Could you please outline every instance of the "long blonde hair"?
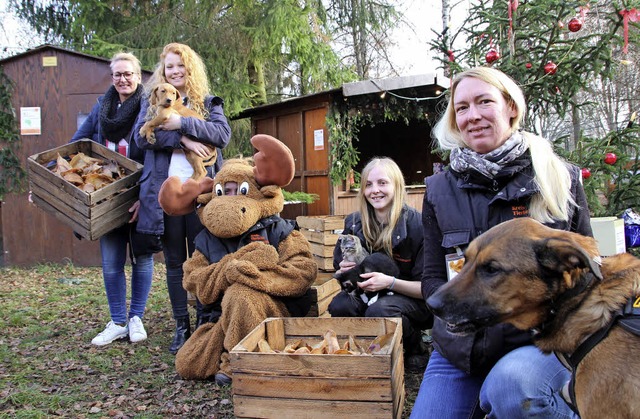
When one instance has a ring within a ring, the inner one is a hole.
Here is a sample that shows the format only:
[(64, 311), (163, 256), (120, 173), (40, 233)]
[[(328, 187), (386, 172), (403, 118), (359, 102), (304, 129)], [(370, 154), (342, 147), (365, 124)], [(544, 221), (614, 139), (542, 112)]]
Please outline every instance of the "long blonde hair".
[[(559, 220), (568, 221), (571, 207), (576, 205), (574, 200), (570, 193), (571, 179), (568, 165), (553, 150), (551, 143), (547, 140), (535, 134), (523, 132), (524, 137), (530, 150), (534, 172), (534, 180), (540, 193), (533, 195), (529, 210), (531, 217), (543, 223)], [(526, 112), (526, 102), (522, 90), (513, 79), (501, 71), (488, 67), (475, 67), (456, 75), (451, 85), (449, 102), (444, 113), (433, 129), (432, 135), (443, 150), (450, 150), (467, 147), (457, 125), (453, 100), (458, 85), (464, 78), (476, 78), (497, 88), (502, 94), (508, 106), (515, 108), (517, 113), (510, 121), (511, 134), (519, 129)]]
[[(398, 165), (391, 158), (385, 157), (374, 157), (367, 164), (362, 171), (361, 176), (361, 187), (358, 193), (359, 210), (361, 215), (363, 232), (366, 241), (371, 250), (376, 251), (382, 250), (390, 256), (392, 256), (392, 245), (393, 231), (401, 216), (402, 209), (406, 202), (405, 191), (405, 183), (403, 175)], [(392, 201), (388, 216), (388, 222), (384, 225), (380, 225), (376, 218), (374, 209), (367, 200), (364, 193), (365, 186), (371, 170), (375, 167), (380, 167), (389, 177), (394, 189), (394, 198)]]
[(172, 53), (180, 56), (187, 72), (186, 77), (185, 91), (189, 99), (189, 106), (206, 119), (208, 116), (208, 111), (204, 105), (204, 98), (211, 93), (205, 65), (202, 59), (192, 48), (187, 45), (179, 43), (169, 43), (163, 48), (159, 62), (156, 67), (146, 86), (147, 93), (150, 93), (158, 84), (168, 82), (165, 76), (165, 68), (164, 61), (167, 54)]

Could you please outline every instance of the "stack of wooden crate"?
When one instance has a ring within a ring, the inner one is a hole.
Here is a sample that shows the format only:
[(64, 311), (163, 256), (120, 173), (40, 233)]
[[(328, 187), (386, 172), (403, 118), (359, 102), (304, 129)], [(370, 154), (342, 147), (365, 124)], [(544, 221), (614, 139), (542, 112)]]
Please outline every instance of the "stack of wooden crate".
[(339, 234), (344, 227), (344, 216), (298, 216), (296, 220), (302, 234), (307, 238), (310, 243), (312, 252), (320, 270), (326, 272), (331, 272), (335, 271), (333, 264), (333, 254), (335, 246), (338, 240)]

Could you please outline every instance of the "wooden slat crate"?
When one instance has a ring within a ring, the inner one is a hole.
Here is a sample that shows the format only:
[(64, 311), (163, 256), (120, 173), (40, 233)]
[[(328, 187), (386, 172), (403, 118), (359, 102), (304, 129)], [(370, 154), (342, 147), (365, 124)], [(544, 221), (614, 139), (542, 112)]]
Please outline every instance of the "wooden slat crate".
[[(341, 418), (401, 418), (404, 405), (404, 375), (401, 318), (300, 318), (268, 318), (259, 325), (231, 350), (230, 357), (233, 380), (232, 384), (235, 415), (239, 417), (264, 418), (301, 417), (314, 419)], [(285, 345), (301, 339), (311, 345), (319, 343), (328, 329), (335, 330), (341, 346), (350, 334), (362, 347), (367, 347), (375, 337), (390, 333), (394, 334), (388, 353), (372, 355), (336, 355), (269, 353), (258, 352), (258, 340), (265, 339), (273, 349), (282, 350)]]
[(331, 272), (335, 271), (333, 264), (333, 252), (339, 236), (336, 230), (341, 232), (344, 227), (344, 216), (298, 216), (296, 220), (301, 232), (310, 242), (311, 250), (320, 270), (327, 272)]
[[(81, 140), (30, 156), (27, 161), (27, 169), (33, 202), (39, 207), (63, 222), (86, 239), (95, 240), (111, 230), (124, 224), (130, 220), (131, 214), (127, 211), (139, 197), (139, 181), (142, 171), (142, 165), (119, 154), (93, 141)], [(114, 161), (125, 170), (126, 176), (89, 194), (74, 185), (51, 172), (47, 166), (56, 160), (58, 155), (64, 157), (81, 152), (91, 157)]]
[(329, 317), (330, 315), (327, 309), (329, 304), (335, 296), (341, 289), (339, 282), (328, 273), (319, 273), (318, 277), (311, 287), (313, 303), (306, 317)]

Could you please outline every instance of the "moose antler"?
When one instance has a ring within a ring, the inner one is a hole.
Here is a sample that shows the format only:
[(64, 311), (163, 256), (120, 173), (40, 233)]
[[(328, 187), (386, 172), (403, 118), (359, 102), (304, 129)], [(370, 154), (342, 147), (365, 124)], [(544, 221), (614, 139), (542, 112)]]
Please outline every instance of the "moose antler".
[(271, 136), (264, 134), (258, 134), (251, 138), (251, 143), (258, 151), (254, 156), (254, 176), (257, 183), (262, 186), (271, 185), (276, 185), (282, 187), (286, 186), (292, 181), (295, 171), (295, 162), (291, 151), (287, 146), (277, 139)]
[(171, 176), (164, 181), (158, 194), (158, 201), (163, 210), (169, 215), (184, 215), (193, 211), (196, 199), (200, 195), (212, 191), (214, 180), (206, 176), (198, 182), (190, 178), (183, 183), (179, 177), (175, 176)]

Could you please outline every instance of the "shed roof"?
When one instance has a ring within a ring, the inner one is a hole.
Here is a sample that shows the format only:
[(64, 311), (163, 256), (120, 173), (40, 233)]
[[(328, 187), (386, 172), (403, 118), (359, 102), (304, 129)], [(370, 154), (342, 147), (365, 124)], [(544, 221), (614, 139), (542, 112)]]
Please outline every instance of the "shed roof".
[(275, 103), (262, 105), (246, 109), (242, 111), (232, 119), (240, 119), (301, 105), (308, 102), (318, 102), (329, 99), (336, 99), (336, 95), (345, 98), (363, 95), (389, 93), (402, 97), (400, 94), (408, 89), (430, 98), (437, 96), (449, 87), (449, 80), (445, 77), (436, 73), (426, 73), (426, 74), (378, 79), (372, 79), (344, 84), (340, 87), (316, 93), (288, 99)]
[(62, 52), (83, 57), (94, 60), (107, 62), (108, 64), (111, 60), (75, 51), (50, 44), (44, 44), (37, 47), (27, 50), (24, 52), (5, 58), (0, 60), (0, 65), (20, 59), (33, 54), (49, 50)]

